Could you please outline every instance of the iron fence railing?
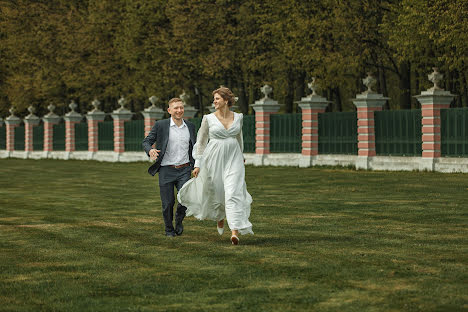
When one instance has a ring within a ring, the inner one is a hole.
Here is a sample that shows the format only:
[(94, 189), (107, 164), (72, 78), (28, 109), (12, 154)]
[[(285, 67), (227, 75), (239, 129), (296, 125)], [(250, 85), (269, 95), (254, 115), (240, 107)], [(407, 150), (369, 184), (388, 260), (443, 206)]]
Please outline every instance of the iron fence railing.
[(114, 138), (113, 125), (113, 121), (105, 121), (98, 123), (98, 150), (113, 150), (114, 148)]
[(468, 108), (453, 108), (449, 109), (441, 109), (441, 152), (442, 156), (457, 157), (464, 157), (468, 156)]
[(244, 152), (247, 153), (255, 153), (255, 115), (244, 115), (243, 118), (243, 126), (242, 130), (244, 147)]
[(125, 151), (142, 151), (142, 142), (145, 136), (144, 129), (144, 120), (131, 120), (124, 123), (125, 147)]
[(6, 148), (6, 126), (4, 125), (2, 126), (0, 126), (0, 150), (5, 150)]
[(23, 125), (19, 125), (21, 126), (17, 126), (14, 131), (14, 149), (24, 151), (25, 149), (25, 126)]
[(270, 152), (275, 153), (301, 153), (302, 145), (302, 114), (298, 113), (292, 114), (274, 114), (270, 116)]
[(356, 112), (330, 112), (328, 113), (322, 113), (318, 114), (318, 150), (319, 154), (341, 154), (356, 155), (358, 151), (357, 146), (357, 116)]
[(36, 151), (41, 151), (43, 150), (44, 136), (44, 127), (43, 123), (40, 123), (40, 124), (34, 127), (33, 128), (33, 150)]
[(64, 122), (60, 122), (60, 123), (53, 125), (53, 150), (56, 151), (61, 151), (65, 150), (65, 132), (66, 128)]
[(375, 131), (376, 153), (378, 155), (405, 156), (421, 156), (422, 150), (421, 121), (421, 110), (399, 110), (397, 111), (385, 111), (375, 112)]
[(75, 150), (78, 151), (87, 151), (88, 149), (88, 126), (87, 122), (81, 122), (75, 124)]

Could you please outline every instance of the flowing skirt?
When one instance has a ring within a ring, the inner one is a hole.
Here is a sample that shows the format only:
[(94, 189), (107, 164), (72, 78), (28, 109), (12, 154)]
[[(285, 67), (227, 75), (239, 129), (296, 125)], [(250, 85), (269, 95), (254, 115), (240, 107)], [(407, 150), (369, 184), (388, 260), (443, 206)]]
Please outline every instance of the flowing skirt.
[(180, 189), (177, 196), (179, 202), (187, 208), (187, 216), (193, 215), (196, 219), (219, 221), (225, 218), (228, 225), (231, 230), (238, 230), (240, 234), (253, 234), (252, 225), (249, 220), (250, 213), (251, 209), (252, 197), (247, 191), (245, 180), (245, 169), (243, 156), (236, 139), (231, 137), (224, 139), (211, 139), (208, 144), (203, 154), (203, 162), (198, 177), (190, 180)]

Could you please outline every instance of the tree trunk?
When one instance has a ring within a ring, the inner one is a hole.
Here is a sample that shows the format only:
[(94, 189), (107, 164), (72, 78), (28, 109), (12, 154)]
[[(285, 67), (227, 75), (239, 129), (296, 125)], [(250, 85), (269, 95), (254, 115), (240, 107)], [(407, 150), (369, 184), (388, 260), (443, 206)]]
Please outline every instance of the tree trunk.
[(340, 112), (342, 111), (342, 103), (341, 99), (340, 88), (339, 87), (334, 87), (332, 90), (333, 104), (334, 108), (333, 111)]
[[(385, 68), (379, 67), (378, 71), (379, 73), (379, 81), (380, 91), (384, 97), (387, 97), (388, 95), (387, 85)], [(385, 103), (384, 110), (390, 110), (390, 106), (389, 101), (386, 101)]]
[(294, 96), (294, 75), (293, 71), (289, 70), (288, 73), (287, 78), (288, 76), (287, 83), (287, 89), (285, 97), (285, 103), (286, 113), (292, 113), (293, 108)]
[(410, 81), (411, 75), (410, 70), (410, 66), (409, 62), (401, 62), (399, 65), (399, 87), (400, 91), (399, 102), (400, 109), (411, 109), (411, 88)]
[[(295, 100), (297, 101), (301, 100), (302, 97), (305, 97), (305, 89), (306, 83), (305, 78), (306, 80), (306, 74), (304, 71), (300, 71), (298, 74), (296, 83)], [(296, 110), (294, 111), (298, 112), (298, 109), (296, 105)]]
[(243, 79), (240, 83), (240, 88), (238, 104), (242, 113), (244, 114), (248, 114), (249, 108), (248, 104), (249, 106), (247, 95), (245, 89), (246, 91), (246, 88), (244, 80)]
[(462, 74), (462, 76), (461, 92), (460, 99), (461, 97), (461, 103), (462, 107), (468, 107), (468, 88), (467, 83), (466, 74)]

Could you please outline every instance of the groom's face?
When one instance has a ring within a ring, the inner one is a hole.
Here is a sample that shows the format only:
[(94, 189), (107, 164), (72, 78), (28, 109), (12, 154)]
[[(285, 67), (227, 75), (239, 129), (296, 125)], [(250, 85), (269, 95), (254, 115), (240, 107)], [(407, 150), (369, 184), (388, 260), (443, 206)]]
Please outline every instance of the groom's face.
[(169, 104), (168, 111), (171, 116), (174, 120), (180, 120), (183, 118), (184, 112), (184, 106), (183, 102), (179, 102), (173, 102)]

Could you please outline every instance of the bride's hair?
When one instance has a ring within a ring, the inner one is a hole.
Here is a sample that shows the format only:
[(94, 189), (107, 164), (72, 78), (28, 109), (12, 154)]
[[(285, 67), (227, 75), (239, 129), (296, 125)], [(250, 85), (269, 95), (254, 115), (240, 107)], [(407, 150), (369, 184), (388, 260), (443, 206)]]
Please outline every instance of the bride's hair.
[(223, 86), (219, 86), (221, 87), (217, 89), (212, 92), (212, 95), (219, 94), (223, 99), (228, 101), (228, 106), (230, 107), (234, 105), (235, 103), (235, 97), (231, 90), (228, 88)]

